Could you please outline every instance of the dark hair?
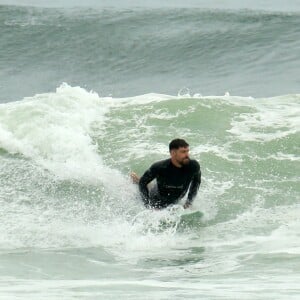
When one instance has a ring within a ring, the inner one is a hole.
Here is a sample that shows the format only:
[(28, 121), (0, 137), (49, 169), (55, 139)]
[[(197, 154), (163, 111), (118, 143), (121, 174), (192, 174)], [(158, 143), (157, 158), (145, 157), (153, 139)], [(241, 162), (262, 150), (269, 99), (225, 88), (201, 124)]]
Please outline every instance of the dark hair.
[(189, 145), (185, 140), (181, 139), (175, 139), (171, 141), (169, 145), (169, 151), (173, 150), (174, 149), (178, 149), (182, 147), (184, 148), (189, 147)]

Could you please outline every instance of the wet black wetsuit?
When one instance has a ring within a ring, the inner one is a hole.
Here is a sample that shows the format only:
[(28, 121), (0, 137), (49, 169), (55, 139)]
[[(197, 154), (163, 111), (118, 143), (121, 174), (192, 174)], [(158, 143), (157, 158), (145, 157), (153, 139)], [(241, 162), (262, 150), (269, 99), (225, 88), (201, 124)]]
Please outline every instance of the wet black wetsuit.
[[(184, 197), (189, 189), (187, 200), (191, 204), (196, 195), (201, 182), (201, 172), (199, 163), (195, 160), (190, 160), (188, 164), (181, 167), (176, 167), (171, 161), (171, 159), (164, 160), (154, 163), (143, 175), (140, 179), (139, 184), (139, 189), (141, 193), (144, 204), (148, 207), (163, 208), (171, 204), (175, 204)], [(156, 186), (149, 191), (146, 185), (156, 178)]]

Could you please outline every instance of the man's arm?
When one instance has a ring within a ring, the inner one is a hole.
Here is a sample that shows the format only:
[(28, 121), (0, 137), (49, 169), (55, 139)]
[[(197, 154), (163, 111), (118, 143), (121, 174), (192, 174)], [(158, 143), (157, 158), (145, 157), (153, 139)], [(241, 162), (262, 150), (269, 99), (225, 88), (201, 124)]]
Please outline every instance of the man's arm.
[(184, 206), (184, 208), (188, 208), (192, 203), (197, 194), (198, 191), (201, 183), (201, 174), (200, 165), (197, 171), (193, 176), (190, 186), (188, 195), (187, 200)]
[(147, 186), (152, 180), (156, 178), (156, 170), (152, 165), (142, 176), (139, 181), (139, 188), (144, 204), (147, 205), (149, 204), (149, 191)]

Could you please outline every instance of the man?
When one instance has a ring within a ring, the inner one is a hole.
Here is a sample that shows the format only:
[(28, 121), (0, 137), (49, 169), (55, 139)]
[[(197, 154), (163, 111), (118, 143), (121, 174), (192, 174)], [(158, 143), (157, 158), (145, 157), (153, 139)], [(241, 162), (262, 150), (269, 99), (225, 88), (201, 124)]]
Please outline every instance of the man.
[[(134, 173), (130, 174), (133, 181), (139, 184), (139, 189), (144, 203), (146, 207), (162, 209), (172, 204), (177, 203), (185, 196), (188, 190), (187, 202), (184, 204), (184, 208), (188, 208), (192, 203), (198, 191), (201, 181), (201, 175), (200, 166), (198, 162), (189, 158), (189, 145), (184, 139), (174, 139), (169, 143), (170, 158), (165, 160), (154, 163), (143, 175), (139, 180), (138, 176)], [(148, 189), (148, 184), (156, 178), (156, 183), (153, 188)]]

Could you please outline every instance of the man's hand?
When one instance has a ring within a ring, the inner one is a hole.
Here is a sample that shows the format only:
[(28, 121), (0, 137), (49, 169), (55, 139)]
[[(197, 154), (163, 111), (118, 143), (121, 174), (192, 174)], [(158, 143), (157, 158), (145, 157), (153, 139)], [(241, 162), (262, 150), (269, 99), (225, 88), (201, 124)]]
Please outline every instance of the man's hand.
[(191, 203), (190, 202), (186, 202), (183, 207), (185, 208), (183, 209), (186, 209), (190, 207), (191, 205)]
[(138, 184), (140, 179), (138, 175), (134, 172), (131, 172), (129, 176), (130, 176), (131, 179), (134, 184)]

